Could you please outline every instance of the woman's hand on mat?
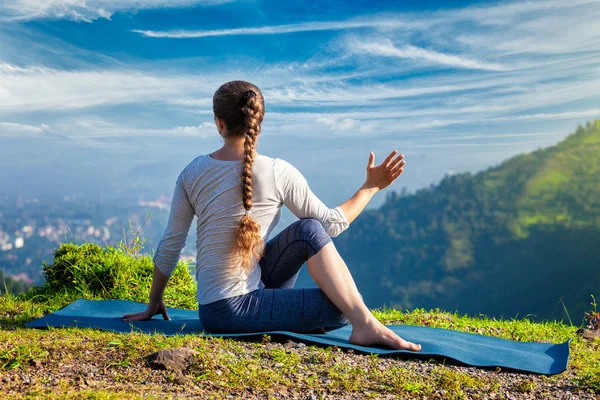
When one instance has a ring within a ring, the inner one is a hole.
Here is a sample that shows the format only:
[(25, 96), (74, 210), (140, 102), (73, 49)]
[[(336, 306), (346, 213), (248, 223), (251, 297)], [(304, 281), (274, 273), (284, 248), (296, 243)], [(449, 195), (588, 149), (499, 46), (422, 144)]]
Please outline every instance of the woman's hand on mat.
[(165, 320), (170, 320), (170, 317), (168, 315), (166, 305), (162, 299), (159, 301), (150, 301), (146, 310), (142, 312), (130, 314), (125, 314), (122, 319), (126, 322), (133, 321), (143, 321), (152, 319), (153, 315), (161, 314)]
[(396, 155), (397, 150), (393, 150), (382, 163), (376, 166), (374, 164), (375, 156), (373, 152), (370, 152), (367, 170), (367, 177), (366, 184), (370, 187), (376, 187), (380, 190), (388, 186), (402, 174), (405, 163), (403, 154), (398, 155), (396, 158), (392, 158)]

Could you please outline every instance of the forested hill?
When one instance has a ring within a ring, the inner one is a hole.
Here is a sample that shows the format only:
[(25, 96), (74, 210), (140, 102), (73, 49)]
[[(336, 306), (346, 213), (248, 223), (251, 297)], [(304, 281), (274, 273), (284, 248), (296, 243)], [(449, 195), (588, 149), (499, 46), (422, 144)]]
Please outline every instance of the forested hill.
[(536, 319), (567, 319), (561, 297), (575, 324), (580, 324), (584, 311), (590, 309), (591, 293), (600, 298), (600, 120), (579, 127), (558, 145), (511, 158), (498, 166), (476, 174), (465, 173), (446, 177), (438, 185), (407, 195), (389, 192), (381, 209), (364, 211), (346, 232), (335, 239), (336, 245), (351, 269), (367, 304), (372, 307), (384, 305), (405, 308), (424, 307), (508, 317), (531, 315)]

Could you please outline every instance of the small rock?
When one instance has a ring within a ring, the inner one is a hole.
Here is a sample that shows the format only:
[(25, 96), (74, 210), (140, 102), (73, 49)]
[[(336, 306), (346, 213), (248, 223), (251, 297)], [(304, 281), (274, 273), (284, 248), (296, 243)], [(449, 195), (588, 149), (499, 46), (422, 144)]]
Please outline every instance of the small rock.
[(273, 365), (277, 368), (280, 368), (284, 366), (284, 364), (279, 362)]
[(308, 346), (304, 343), (300, 342), (298, 342), (295, 347), (299, 348), (303, 348)]
[(92, 387), (94, 387), (98, 385), (98, 383), (96, 381), (85, 379), (84, 382), (87, 386)]
[(179, 348), (177, 349), (172, 349), (162, 350), (151, 354), (146, 357), (149, 365), (152, 369), (173, 370), (183, 371), (193, 363), (194, 357), (198, 352), (192, 349), (186, 348)]
[(42, 366), (42, 361), (37, 359), (33, 359), (32, 361), (31, 359), (31, 363), (34, 367), (38, 368)]
[(576, 332), (584, 337), (582, 338), (592, 341), (596, 339), (596, 338), (600, 338), (600, 330), (582, 329), (580, 329)]

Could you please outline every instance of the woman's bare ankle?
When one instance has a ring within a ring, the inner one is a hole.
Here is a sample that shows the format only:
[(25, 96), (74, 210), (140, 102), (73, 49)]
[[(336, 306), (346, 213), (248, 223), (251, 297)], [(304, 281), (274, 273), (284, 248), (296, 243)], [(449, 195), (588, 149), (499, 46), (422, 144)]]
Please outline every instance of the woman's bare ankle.
[(356, 315), (346, 315), (350, 321), (353, 327), (365, 328), (370, 327), (379, 323), (379, 321), (372, 315), (368, 309), (361, 312), (357, 312)]

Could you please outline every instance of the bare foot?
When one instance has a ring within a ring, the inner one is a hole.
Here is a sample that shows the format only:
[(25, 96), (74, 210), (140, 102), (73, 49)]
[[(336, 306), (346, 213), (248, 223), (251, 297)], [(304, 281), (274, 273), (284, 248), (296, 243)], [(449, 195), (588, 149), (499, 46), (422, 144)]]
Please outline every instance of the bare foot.
[(417, 351), (421, 350), (421, 345), (406, 341), (400, 337), (380, 322), (373, 318), (373, 321), (363, 326), (353, 326), (353, 330), (349, 340), (352, 344), (368, 346), (379, 345), (384, 345), (394, 349), (402, 349), (414, 351)]

